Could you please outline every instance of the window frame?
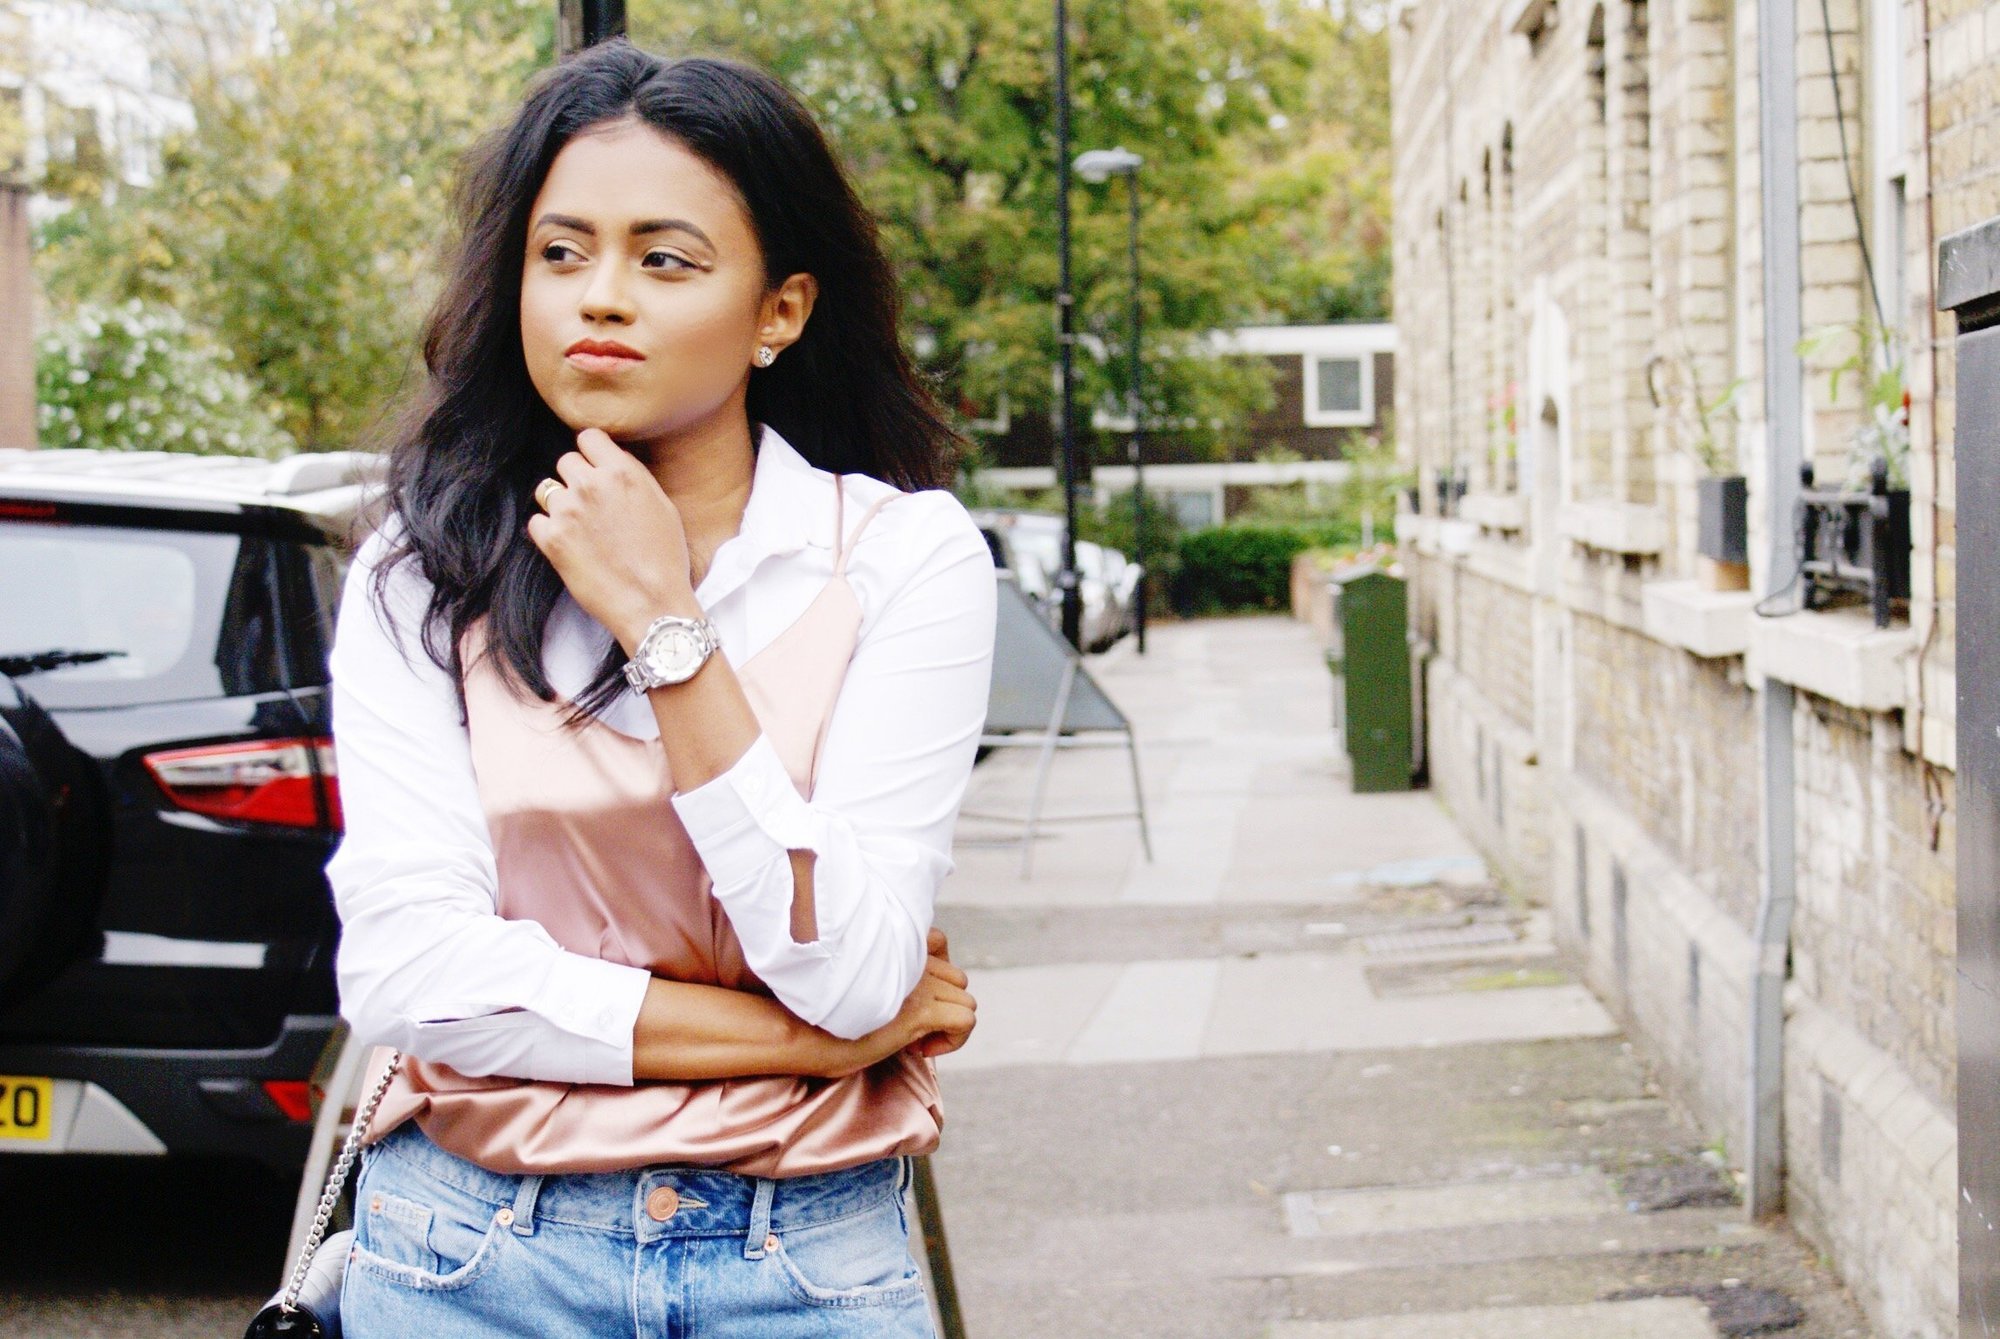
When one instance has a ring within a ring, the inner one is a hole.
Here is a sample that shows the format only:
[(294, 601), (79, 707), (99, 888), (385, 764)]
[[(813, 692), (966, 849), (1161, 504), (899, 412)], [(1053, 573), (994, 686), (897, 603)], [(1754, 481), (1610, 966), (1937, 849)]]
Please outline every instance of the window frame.
[[(1302, 354), (1303, 413), (1305, 427), (1313, 428), (1367, 427), (1375, 422), (1375, 354), (1369, 350), (1354, 353), (1318, 352)], [(1357, 363), (1359, 375), (1359, 409), (1352, 411), (1320, 410), (1320, 366), (1322, 361), (1345, 360)]]

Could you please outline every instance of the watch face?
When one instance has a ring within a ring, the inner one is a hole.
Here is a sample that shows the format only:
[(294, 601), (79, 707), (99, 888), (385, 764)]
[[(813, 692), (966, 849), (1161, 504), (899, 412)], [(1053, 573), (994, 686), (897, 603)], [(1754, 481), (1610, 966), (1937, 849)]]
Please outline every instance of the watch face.
[(661, 630), (646, 649), (645, 665), (655, 676), (668, 682), (680, 682), (691, 676), (700, 666), (704, 658), (700, 640), (691, 626), (672, 626)]

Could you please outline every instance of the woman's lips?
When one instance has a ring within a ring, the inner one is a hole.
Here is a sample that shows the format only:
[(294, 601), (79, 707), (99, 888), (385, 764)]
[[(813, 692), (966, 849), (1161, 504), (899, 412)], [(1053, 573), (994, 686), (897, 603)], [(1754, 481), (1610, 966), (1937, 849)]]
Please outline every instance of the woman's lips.
[(598, 373), (610, 372), (637, 365), (644, 360), (644, 355), (624, 345), (613, 342), (584, 340), (573, 344), (565, 353), (566, 361), (580, 370)]
[(636, 354), (589, 354), (579, 349), (575, 354), (564, 354), (564, 359), (571, 366), (583, 372), (617, 372), (623, 368), (634, 368), (647, 361)]

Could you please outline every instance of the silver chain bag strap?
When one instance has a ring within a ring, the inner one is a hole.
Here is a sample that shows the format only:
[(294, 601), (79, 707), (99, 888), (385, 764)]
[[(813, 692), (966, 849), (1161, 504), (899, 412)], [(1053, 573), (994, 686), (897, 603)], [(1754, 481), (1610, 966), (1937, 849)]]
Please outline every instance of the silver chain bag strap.
[(251, 1321), (244, 1339), (277, 1339), (281, 1336), (303, 1336), (315, 1339), (340, 1339), (340, 1293), (353, 1231), (325, 1234), (373, 1117), (400, 1066), (402, 1055), (396, 1052), (359, 1110), (324, 1185), (313, 1222), (286, 1284)]

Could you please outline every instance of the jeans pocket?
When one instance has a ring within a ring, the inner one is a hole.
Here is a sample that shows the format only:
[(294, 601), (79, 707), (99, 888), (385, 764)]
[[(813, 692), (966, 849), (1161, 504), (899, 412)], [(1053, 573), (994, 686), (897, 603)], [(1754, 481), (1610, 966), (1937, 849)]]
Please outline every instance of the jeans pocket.
[(473, 1282), (490, 1267), (511, 1236), (500, 1208), (430, 1178), (384, 1178), (375, 1184), (363, 1184), (357, 1208), (357, 1229), (352, 1258), (354, 1266), (410, 1287), (433, 1290), (453, 1290)]
[(885, 1202), (875, 1209), (827, 1223), (775, 1235), (774, 1255), (793, 1294), (810, 1305), (837, 1307), (904, 1305), (924, 1301), (924, 1284), (910, 1253), (903, 1217), (894, 1202)]

